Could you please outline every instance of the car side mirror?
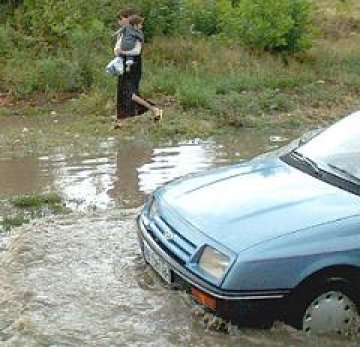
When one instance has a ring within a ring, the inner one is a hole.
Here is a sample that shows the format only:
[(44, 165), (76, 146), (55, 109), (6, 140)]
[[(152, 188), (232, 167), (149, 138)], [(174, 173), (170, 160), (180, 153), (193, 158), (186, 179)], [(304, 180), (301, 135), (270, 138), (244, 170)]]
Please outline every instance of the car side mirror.
[(309, 138), (303, 138), (305, 137), (301, 138), (300, 138), (298, 142), (298, 146), (302, 146), (303, 145), (309, 141)]
[(298, 146), (301, 146), (305, 144), (315, 137), (316, 136), (323, 130), (321, 129), (315, 129), (317, 130), (313, 130), (307, 133), (300, 138), (298, 142)]

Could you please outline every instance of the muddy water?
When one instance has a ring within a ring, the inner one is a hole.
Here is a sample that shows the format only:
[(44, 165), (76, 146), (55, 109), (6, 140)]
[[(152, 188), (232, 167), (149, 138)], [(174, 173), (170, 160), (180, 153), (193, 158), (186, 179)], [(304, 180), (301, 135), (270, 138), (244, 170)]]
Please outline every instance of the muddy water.
[(8, 241), (7, 249), (0, 256), (0, 260), (3, 265), (0, 271), (0, 344), (7, 346), (306, 346), (330, 346), (357, 345), (356, 341), (339, 338), (333, 339), (329, 337), (310, 338), (282, 324), (268, 331), (258, 330), (242, 330), (230, 327), (228, 333), (221, 333), (210, 330), (203, 319), (193, 315), (193, 305), (186, 294), (166, 289), (144, 264), (140, 255), (135, 234), (134, 211), (122, 212), (69, 216), (43, 220), (18, 229)]
[(55, 150), (45, 155), (36, 155), (21, 157), (13, 157), (6, 152), (0, 155), (0, 195), (6, 196), (56, 191), (63, 195), (71, 205), (79, 210), (90, 209), (107, 209), (117, 207), (136, 207), (142, 204), (147, 195), (160, 185), (179, 177), (204, 170), (212, 167), (240, 161), (253, 157), (257, 154), (275, 149), (289, 141), (290, 137), (255, 133), (245, 133), (237, 138), (214, 141), (201, 141), (197, 140), (158, 147), (151, 147), (142, 142), (130, 141), (118, 141), (111, 138), (100, 140), (95, 154), (89, 153), (74, 154)]
[(212, 331), (209, 323), (214, 317), (194, 315), (196, 309), (187, 294), (167, 289), (142, 260), (136, 238), (135, 216), (144, 200), (156, 187), (175, 178), (212, 167), (247, 159), (265, 151), (275, 149), (288, 142), (292, 137), (276, 134), (244, 134), (239, 138), (205, 142), (195, 141), (152, 148), (141, 142), (123, 142), (113, 139), (107, 139), (99, 142), (100, 152), (76, 154), (54, 151), (47, 154), (13, 158), (0, 154), (0, 191), (3, 196), (50, 191), (59, 191), (74, 209), (74, 214), (34, 221), (30, 224), (14, 230), (3, 238), (0, 249), (0, 345), (9, 346), (342, 346), (357, 346), (360, 342), (351, 338), (331, 337), (311, 338), (286, 326), (280, 324), (269, 330), (257, 330), (239, 329), (227, 325), (227, 333)]

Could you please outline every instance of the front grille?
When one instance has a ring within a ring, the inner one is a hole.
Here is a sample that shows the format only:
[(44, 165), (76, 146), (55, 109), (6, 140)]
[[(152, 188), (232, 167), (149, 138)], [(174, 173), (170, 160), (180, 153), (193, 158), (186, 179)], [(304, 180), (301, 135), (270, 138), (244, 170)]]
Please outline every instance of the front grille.
[(160, 247), (172, 258), (177, 262), (183, 266), (191, 257), (194, 253), (196, 249), (196, 245), (170, 226), (169, 224), (165, 222), (162, 218), (159, 217), (152, 221), (147, 229), (149, 234)]
[(151, 229), (147, 229), (148, 233), (161, 249), (165, 252), (173, 259), (182, 266), (183, 265), (187, 262), (178, 256), (168, 248), (164, 242), (161, 241)]

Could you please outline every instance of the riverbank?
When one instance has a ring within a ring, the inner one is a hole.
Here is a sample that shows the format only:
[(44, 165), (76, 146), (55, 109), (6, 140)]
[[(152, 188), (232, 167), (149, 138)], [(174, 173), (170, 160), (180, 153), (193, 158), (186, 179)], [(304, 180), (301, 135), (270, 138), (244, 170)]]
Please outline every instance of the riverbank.
[[(28, 55), (15, 55), (0, 64), (0, 79), (3, 83), (0, 96), (0, 117), (26, 117), (39, 116), (47, 123), (54, 122), (56, 130), (48, 136), (57, 137), (56, 133), (65, 134), (70, 133), (71, 138), (82, 132), (89, 137), (106, 136), (133, 137), (153, 141), (164, 141), (194, 138), (206, 138), (247, 128), (264, 129), (307, 129), (326, 125), (360, 107), (360, 44), (360, 10), (357, 2), (351, 1), (341, 4), (326, 1), (318, 3), (315, 27), (318, 31), (312, 48), (304, 53), (288, 56), (252, 50), (231, 42), (226, 42), (217, 36), (205, 37), (193, 35), (189, 37), (156, 37), (145, 45), (143, 77), (141, 84), (141, 94), (166, 110), (164, 120), (156, 125), (149, 115), (128, 120), (122, 129), (113, 130), (111, 118), (115, 113), (115, 95), (116, 79), (104, 73), (104, 67), (109, 59), (109, 52), (105, 50), (95, 50), (88, 72), (91, 76), (91, 85), (80, 92), (69, 91), (66, 78), (78, 78), (62, 67), (64, 57), (60, 54), (37, 56), (27, 49)], [(26, 71), (19, 66), (28, 66)], [(3, 132), (1, 136), (12, 136)], [(70, 118), (71, 122), (61, 122)], [(10, 61), (12, 66), (6, 69)]]
[[(292, 81), (284, 77), (277, 77), (276, 88), (267, 88), (259, 81), (259, 90), (253, 90), (249, 85), (237, 86), (242, 76), (235, 76), (235, 80), (227, 79), (222, 81), (228, 85), (219, 87), (206, 96), (210, 84), (204, 79), (204, 86), (198, 85), (198, 90), (193, 93), (189, 91), (189, 98), (193, 104), (184, 107), (184, 100), (180, 94), (169, 95), (148, 90), (148, 74), (144, 74), (144, 95), (154, 101), (164, 109), (164, 117), (162, 122), (154, 123), (150, 113), (140, 117), (129, 118), (121, 129), (113, 129), (115, 106), (114, 100), (96, 91), (79, 95), (53, 95), (39, 94), (25, 100), (8, 99), (3, 101), (0, 111), (0, 117), (16, 119), (21, 133), (1, 131), (0, 143), (19, 146), (25, 139), (30, 151), (33, 146), (38, 147), (49, 140), (59, 146), (70, 139), (75, 146), (81, 145), (83, 135), (89, 142), (93, 138), (112, 136), (123, 138), (139, 138), (146, 141), (167, 142), (195, 138), (205, 139), (211, 137), (251, 129), (263, 130), (274, 129), (297, 129), (304, 132), (310, 129), (324, 126), (359, 108), (360, 82), (357, 74), (352, 77), (359, 85), (351, 84), (338, 78), (333, 79), (318, 75), (308, 79), (306, 86), (300, 87), (298, 77), (294, 75)], [(45, 126), (38, 135), (30, 132), (26, 127), (27, 119), (36, 119)], [(257, 77), (262, 80), (267, 77), (260, 72)], [(283, 82), (296, 85), (280, 87)], [(79, 137), (80, 143), (75, 140)]]

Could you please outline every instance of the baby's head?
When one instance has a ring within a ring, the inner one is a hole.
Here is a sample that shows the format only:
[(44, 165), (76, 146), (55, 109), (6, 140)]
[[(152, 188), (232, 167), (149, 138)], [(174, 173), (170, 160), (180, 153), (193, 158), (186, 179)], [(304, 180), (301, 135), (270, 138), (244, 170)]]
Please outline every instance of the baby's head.
[(137, 15), (138, 13), (135, 9), (131, 8), (127, 8), (120, 10), (118, 14), (118, 18), (119, 22), (121, 25), (125, 25), (129, 24), (129, 18), (134, 15)]
[(143, 26), (144, 20), (143, 18), (137, 15), (131, 15), (128, 19), (128, 21), (129, 25), (130, 25), (136, 29), (140, 29), (141, 30)]

